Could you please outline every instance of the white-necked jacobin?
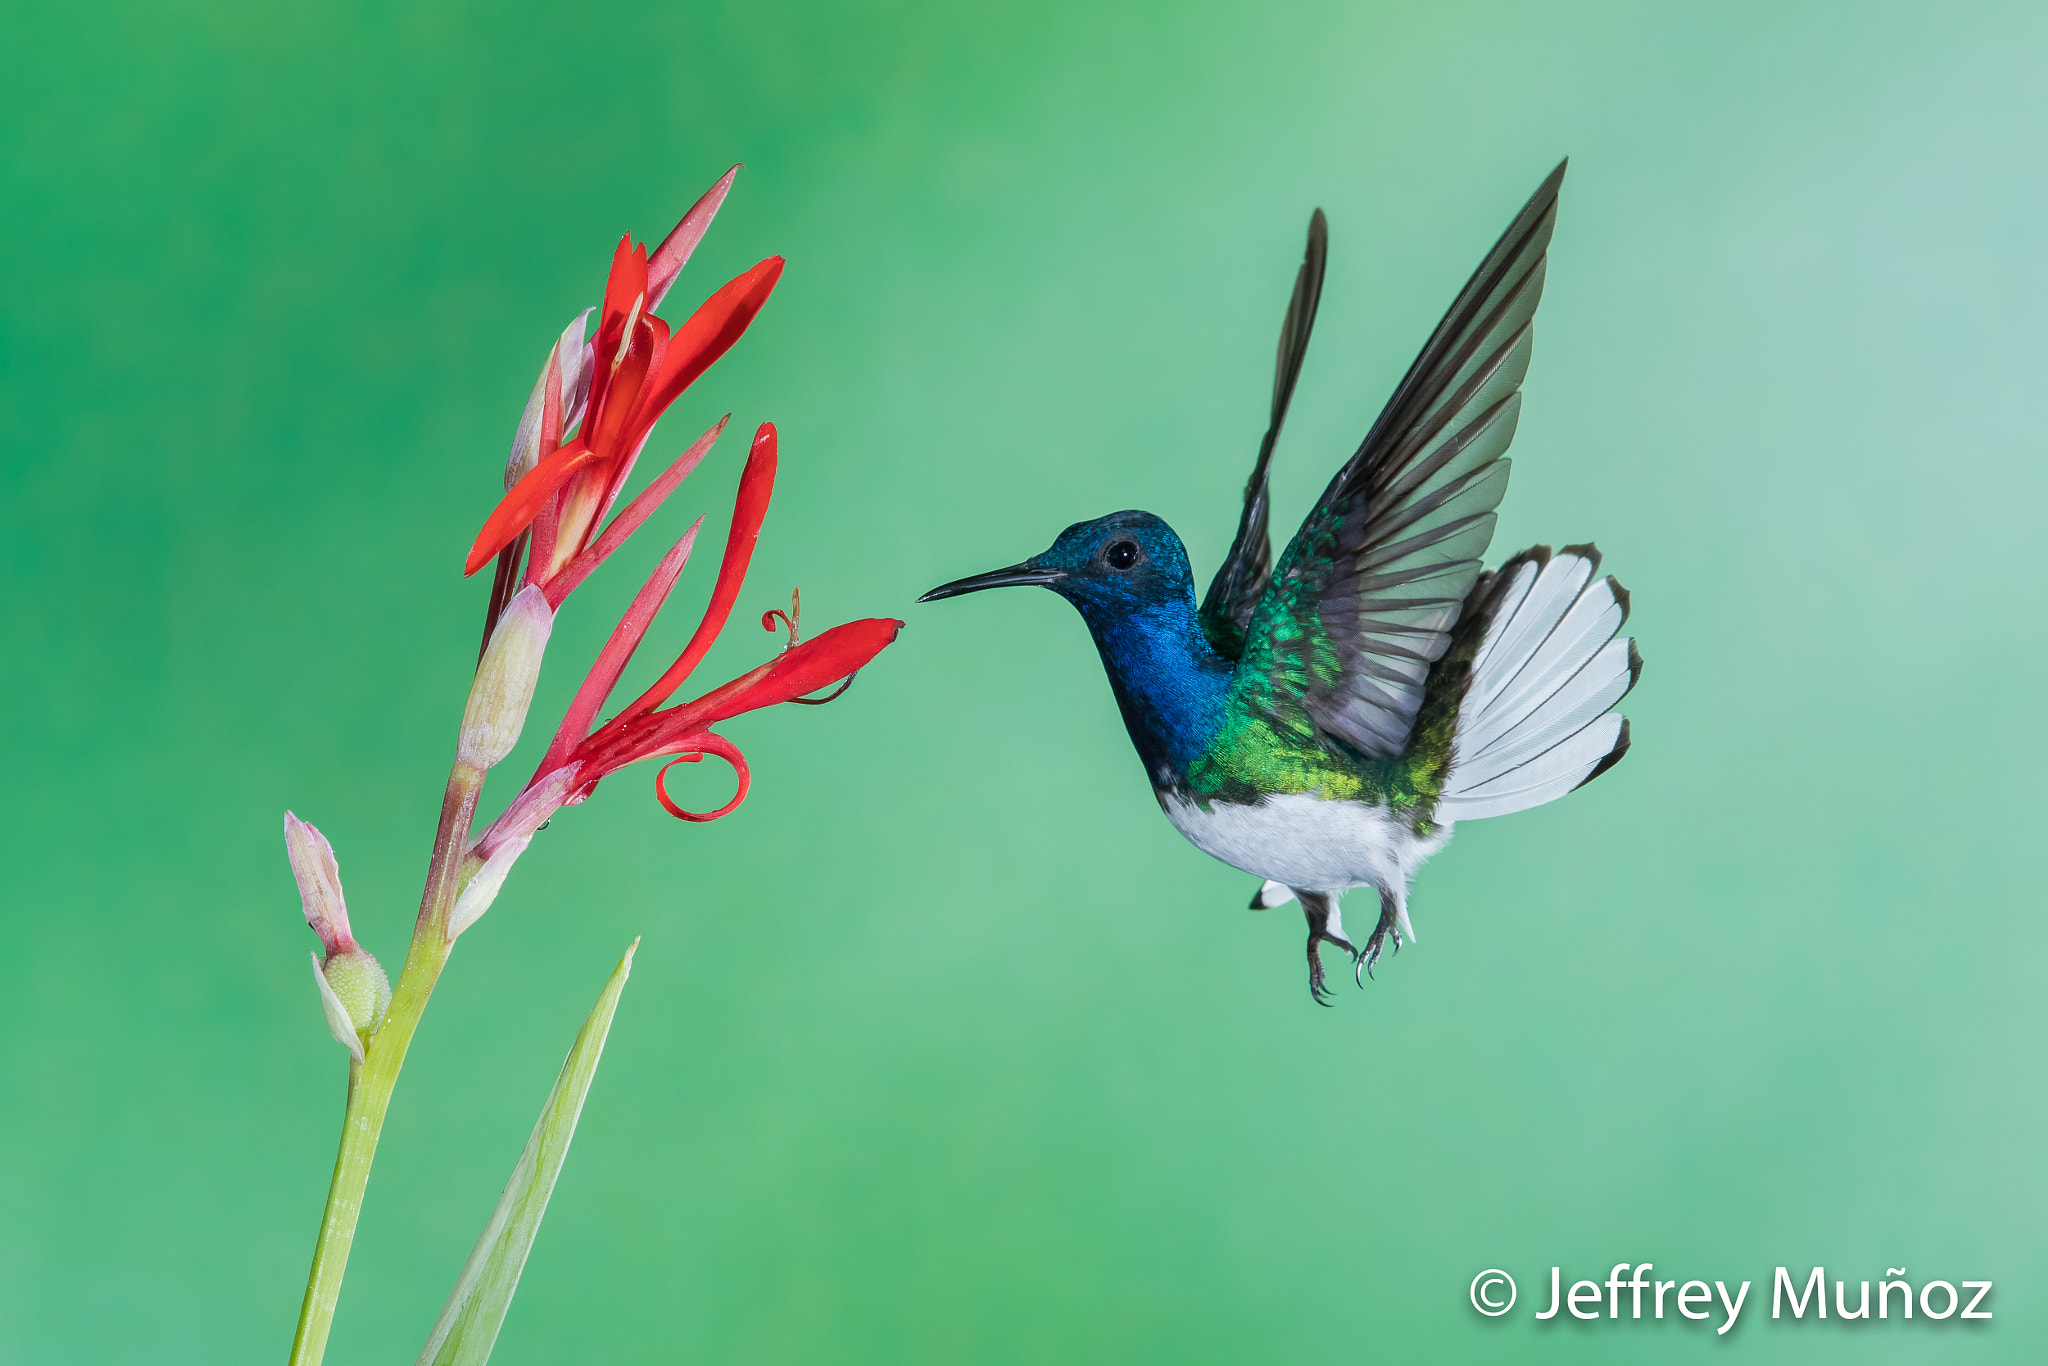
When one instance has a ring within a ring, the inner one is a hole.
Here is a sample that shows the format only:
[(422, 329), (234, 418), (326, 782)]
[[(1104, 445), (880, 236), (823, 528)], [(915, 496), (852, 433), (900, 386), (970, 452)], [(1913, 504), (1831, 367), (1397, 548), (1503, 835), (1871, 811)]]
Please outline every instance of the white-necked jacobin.
[[(1505, 814), (1549, 802), (1607, 771), (1629, 748), (1628, 721), (1613, 711), (1642, 668), (1632, 641), (1618, 637), (1630, 603), (1591, 545), (1531, 549), (1482, 570), (1505, 487), (1564, 163), (1536, 191), (1463, 288), (1355, 453), (1336, 474), (1276, 565), (1268, 537), (1268, 468), (1311, 333), (1322, 284), (1328, 230), (1318, 209), (1281, 333), (1270, 419), (1248, 484), (1235, 542), (1198, 608), (1188, 559), (1179, 537), (1154, 514), (1127, 510), (1068, 527), (1048, 550), (1011, 567), (941, 585), (920, 602), (1006, 585), (1045, 585), (1077, 607), (1095, 640), (1125, 723), (1167, 817), (1193, 845), (1263, 880), (1254, 910), (1298, 898), (1307, 916), (1310, 993), (1328, 1005), (1318, 945), (1327, 942), (1351, 954), (1356, 979), (1414, 933), (1405, 904), (1415, 870), (1448, 841), (1455, 821)], [(1339, 898), (1355, 886), (1378, 891), (1379, 921), (1361, 950), (1346, 938)]]

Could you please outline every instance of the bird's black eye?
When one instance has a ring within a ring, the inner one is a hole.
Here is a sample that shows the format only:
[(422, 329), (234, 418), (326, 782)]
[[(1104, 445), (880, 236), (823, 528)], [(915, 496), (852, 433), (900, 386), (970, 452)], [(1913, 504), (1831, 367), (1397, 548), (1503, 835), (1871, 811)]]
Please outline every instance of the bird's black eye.
[(1130, 569), (1137, 561), (1139, 557), (1138, 547), (1134, 542), (1127, 540), (1120, 540), (1109, 545), (1104, 553), (1104, 561), (1113, 569), (1121, 571)]

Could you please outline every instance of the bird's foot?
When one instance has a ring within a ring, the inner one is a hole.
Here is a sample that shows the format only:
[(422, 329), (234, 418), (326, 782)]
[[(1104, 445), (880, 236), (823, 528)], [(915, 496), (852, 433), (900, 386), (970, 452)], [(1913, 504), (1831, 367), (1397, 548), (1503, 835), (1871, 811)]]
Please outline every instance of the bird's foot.
[(1364, 952), (1358, 955), (1356, 967), (1361, 979), (1370, 975), (1389, 943), (1397, 954), (1404, 942), (1399, 909), (1393, 898), (1382, 892), (1382, 911), (1378, 923), (1369, 937)]
[(1360, 951), (1344, 937), (1341, 919), (1334, 898), (1322, 893), (1299, 892), (1308, 925), (1306, 951), (1309, 968), (1309, 990), (1316, 1003), (1327, 1007), (1333, 1004), (1318, 949), (1320, 943), (1330, 943), (1351, 955), (1356, 970), (1363, 957)]

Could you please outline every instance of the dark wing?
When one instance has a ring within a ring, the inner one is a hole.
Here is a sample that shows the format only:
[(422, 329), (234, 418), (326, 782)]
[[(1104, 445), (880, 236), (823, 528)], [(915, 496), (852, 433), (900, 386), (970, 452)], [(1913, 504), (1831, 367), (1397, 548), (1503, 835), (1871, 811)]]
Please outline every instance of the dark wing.
[(1234, 661), (1242, 654), (1247, 625), (1270, 580), (1271, 547), (1268, 532), (1268, 472), (1270, 459), (1297, 380), (1313, 326), (1323, 281), (1327, 251), (1327, 224), (1321, 209), (1312, 212), (1305, 252), (1280, 334), (1270, 420), (1245, 492), (1244, 505), (1235, 541), (1207, 592), (1200, 610), (1200, 623), (1214, 650)]
[(1443, 654), (1490, 541), (1510, 466), (1504, 456), (1515, 429), (1559, 188), (1566, 168), (1562, 162), (1531, 198), (1464, 287), (1350, 461), (1339, 471), (1284, 553), (1276, 577), (1249, 624), (1243, 666), (1256, 670), (1258, 699), (1276, 721), (1301, 733), (1331, 735), (1368, 757), (1392, 757), (1405, 749), (1431, 664)]

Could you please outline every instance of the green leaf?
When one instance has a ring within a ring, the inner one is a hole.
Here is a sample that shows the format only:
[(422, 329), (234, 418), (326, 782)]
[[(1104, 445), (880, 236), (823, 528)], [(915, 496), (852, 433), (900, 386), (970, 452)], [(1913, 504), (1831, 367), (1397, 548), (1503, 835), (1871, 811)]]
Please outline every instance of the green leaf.
[(491, 1216), (458, 1279), (418, 1361), (418, 1366), (483, 1366), (491, 1354), (572, 1139), (639, 941), (637, 937), (626, 951), (578, 1035), (529, 1140)]

